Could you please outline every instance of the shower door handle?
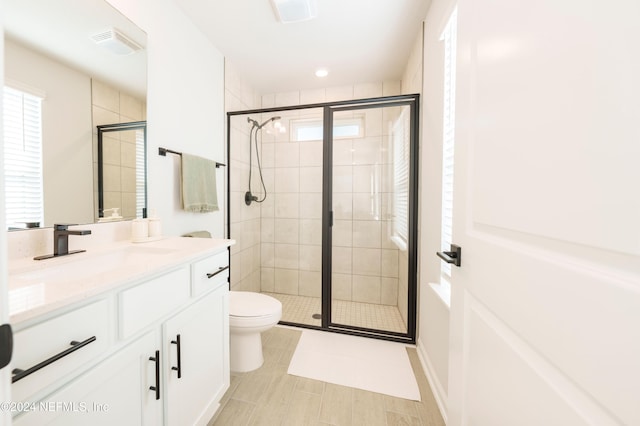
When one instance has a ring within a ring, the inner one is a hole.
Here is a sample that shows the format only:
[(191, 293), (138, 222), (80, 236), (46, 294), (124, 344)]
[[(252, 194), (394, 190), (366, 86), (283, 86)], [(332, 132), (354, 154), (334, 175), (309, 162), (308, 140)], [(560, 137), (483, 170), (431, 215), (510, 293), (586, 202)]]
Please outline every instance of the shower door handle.
[(461, 247), (458, 246), (451, 243), (450, 247), (450, 251), (436, 252), (437, 256), (444, 260), (447, 263), (453, 264), (459, 267), (461, 266)]
[(333, 216), (333, 211), (330, 211), (329, 214), (329, 226), (332, 227), (333, 225), (333, 218), (334, 214)]

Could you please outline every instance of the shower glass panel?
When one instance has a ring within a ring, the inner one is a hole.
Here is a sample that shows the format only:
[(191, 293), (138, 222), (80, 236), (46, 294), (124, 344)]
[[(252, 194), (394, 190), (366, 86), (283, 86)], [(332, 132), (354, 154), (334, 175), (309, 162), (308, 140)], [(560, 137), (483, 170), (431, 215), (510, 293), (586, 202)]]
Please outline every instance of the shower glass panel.
[(228, 236), (237, 241), (231, 248), (230, 290), (260, 292), (280, 300), (283, 305), (282, 323), (406, 342), (415, 342), (416, 256), (417, 94), (392, 97), (241, 111), (228, 113)]
[(332, 119), (332, 196), (333, 225), (331, 229), (332, 252), (331, 267), (331, 326), (406, 334), (408, 329), (408, 251), (410, 139), (411, 132), (410, 105), (355, 108), (334, 111)]

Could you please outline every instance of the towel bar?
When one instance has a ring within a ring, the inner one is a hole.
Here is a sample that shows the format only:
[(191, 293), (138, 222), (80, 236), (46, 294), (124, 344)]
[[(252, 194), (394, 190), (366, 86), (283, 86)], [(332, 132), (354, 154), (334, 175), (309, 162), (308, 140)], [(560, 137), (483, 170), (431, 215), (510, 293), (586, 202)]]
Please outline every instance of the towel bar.
[[(183, 154), (180, 152), (175, 151), (165, 148), (160, 147), (158, 148), (159, 152), (159, 156), (166, 156), (167, 153), (175, 154), (180, 156)], [(225, 167), (227, 165), (223, 163), (216, 162), (215, 168)]]

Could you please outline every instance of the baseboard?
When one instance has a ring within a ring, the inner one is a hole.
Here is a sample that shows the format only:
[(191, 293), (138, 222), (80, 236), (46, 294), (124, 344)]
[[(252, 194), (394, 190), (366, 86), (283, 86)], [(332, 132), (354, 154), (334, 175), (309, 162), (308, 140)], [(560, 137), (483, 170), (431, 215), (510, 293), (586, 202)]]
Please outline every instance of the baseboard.
[(417, 345), (416, 344), (418, 357), (420, 361), (426, 376), (430, 387), (445, 424), (447, 423), (447, 413), (446, 404), (447, 396), (441, 383), (438, 379), (429, 358), (425, 348), (421, 340), (419, 338)]

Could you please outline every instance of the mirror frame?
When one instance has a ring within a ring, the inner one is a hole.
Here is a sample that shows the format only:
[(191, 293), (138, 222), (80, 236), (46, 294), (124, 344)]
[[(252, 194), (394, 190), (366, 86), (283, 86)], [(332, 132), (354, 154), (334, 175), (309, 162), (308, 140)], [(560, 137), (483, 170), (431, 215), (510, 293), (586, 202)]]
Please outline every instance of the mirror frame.
[(100, 125), (96, 126), (97, 130), (97, 156), (98, 160), (97, 165), (98, 169), (97, 173), (98, 177), (98, 218), (104, 218), (104, 194), (103, 139), (103, 133), (133, 130), (143, 130), (144, 155), (144, 176), (145, 180), (144, 191), (144, 206), (142, 209), (142, 217), (147, 218), (147, 207), (148, 203), (147, 196), (148, 191), (147, 186), (148, 177), (147, 172), (147, 121), (138, 121), (136, 122), (118, 123), (106, 125)]

